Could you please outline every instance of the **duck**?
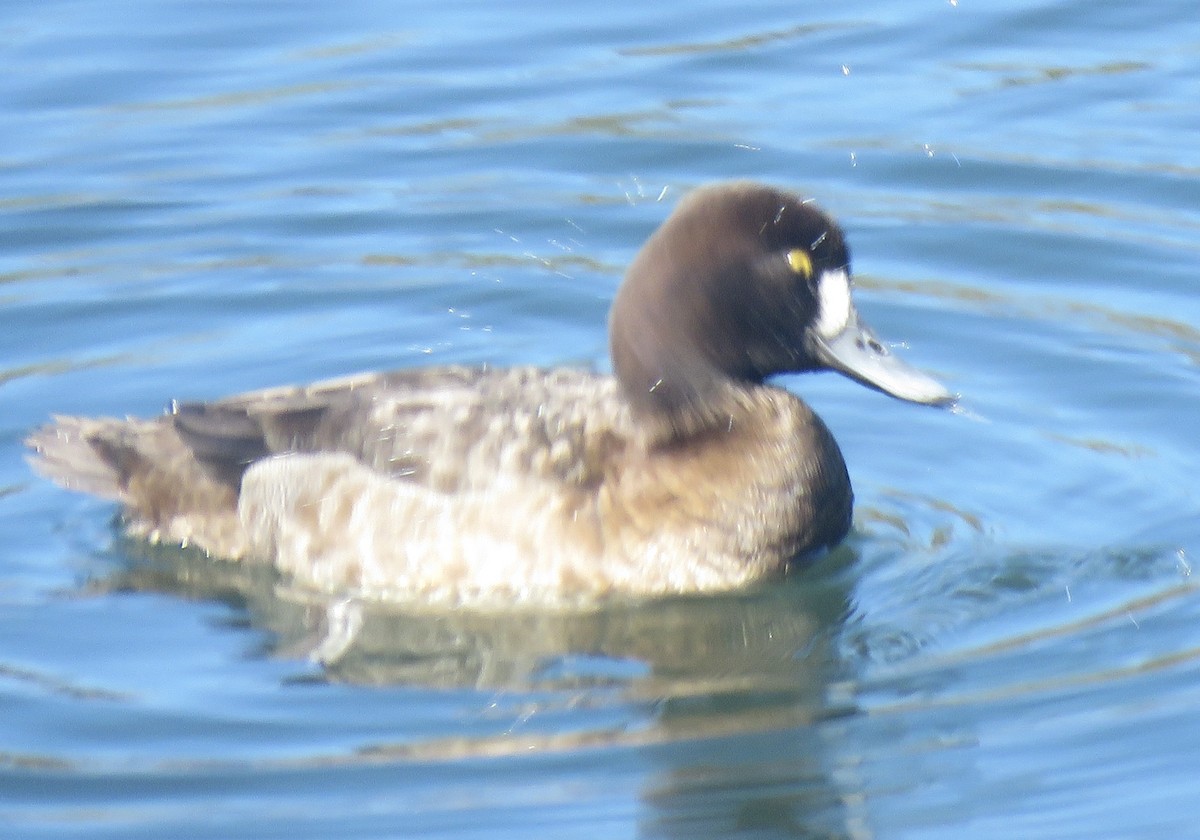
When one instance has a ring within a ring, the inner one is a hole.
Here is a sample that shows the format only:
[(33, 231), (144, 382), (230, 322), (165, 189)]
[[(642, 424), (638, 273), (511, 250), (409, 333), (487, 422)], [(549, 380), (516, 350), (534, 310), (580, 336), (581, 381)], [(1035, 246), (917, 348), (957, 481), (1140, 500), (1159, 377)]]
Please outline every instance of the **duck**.
[(754, 181), (704, 185), (688, 193), (635, 255), (617, 291), (608, 317), (612, 374), (564, 367), (437, 366), (358, 374), (302, 385), (258, 390), (208, 402), (177, 402), (153, 419), (57, 416), (26, 439), (34, 469), (65, 488), (116, 501), (125, 533), (151, 543), (193, 548), (223, 562), (270, 564), (294, 585), (326, 595), (437, 606), (579, 605), (617, 597), (654, 598), (728, 591), (772, 579), (803, 566), (844, 540), (851, 527), (853, 492), (845, 460), (829, 428), (799, 396), (769, 380), (778, 374), (831, 370), (900, 400), (932, 406), (952, 406), (958, 397), (933, 377), (908, 364), (876, 337), (855, 309), (849, 251), (842, 228), (810, 199)]

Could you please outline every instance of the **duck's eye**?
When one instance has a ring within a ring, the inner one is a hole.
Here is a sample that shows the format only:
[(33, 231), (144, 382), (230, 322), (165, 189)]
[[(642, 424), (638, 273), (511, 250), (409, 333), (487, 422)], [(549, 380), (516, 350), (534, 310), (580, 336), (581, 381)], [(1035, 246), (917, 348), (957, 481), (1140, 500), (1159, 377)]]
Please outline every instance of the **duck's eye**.
[(787, 258), (789, 265), (794, 272), (806, 280), (811, 279), (813, 275), (813, 266), (812, 259), (808, 251), (803, 249), (793, 249), (787, 252)]

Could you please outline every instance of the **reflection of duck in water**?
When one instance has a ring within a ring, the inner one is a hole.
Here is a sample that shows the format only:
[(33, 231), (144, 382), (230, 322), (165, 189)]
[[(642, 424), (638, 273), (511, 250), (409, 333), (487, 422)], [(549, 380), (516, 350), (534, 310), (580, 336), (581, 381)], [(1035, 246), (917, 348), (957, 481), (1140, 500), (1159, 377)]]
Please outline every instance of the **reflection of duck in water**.
[(777, 573), (796, 557), (840, 541), (848, 530), (853, 496), (841, 453), (825, 425), (798, 397), (763, 381), (781, 372), (833, 369), (902, 399), (944, 405), (953, 398), (942, 386), (892, 356), (859, 321), (850, 296), (849, 258), (841, 231), (831, 219), (794, 195), (746, 182), (702, 188), (686, 198), (637, 255), (611, 309), (611, 347), (616, 378), (570, 369), (431, 368), (363, 375), (300, 387), (253, 392), (210, 403), (178, 405), (166, 416), (148, 420), (61, 418), (30, 436), (40, 471), (67, 487), (119, 500), (130, 532), (156, 542), (194, 545), (217, 557), (268, 560), (300, 584), (323, 591), (433, 603), (571, 602), (616, 593), (651, 595), (726, 589)]
[[(744, 726), (746, 722), (709, 720), (706, 697), (768, 694), (781, 715), (812, 714), (819, 705), (839, 653), (835, 641), (853, 608), (850, 598), (853, 551), (841, 551), (824, 562), (822, 573), (702, 597), (669, 597), (651, 601), (615, 598), (583, 608), (442, 609), (335, 596), (291, 586), (263, 564), (214, 563), (198, 551), (121, 540), (121, 562), (108, 576), (91, 581), (89, 592), (151, 592), (225, 604), (243, 622), (266, 634), (262, 652), (288, 660), (305, 659), (320, 666), (316, 679), (357, 684), (469, 687), (487, 690), (570, 691), (592, 687), (614, 690), (613, 699), (650, 699), (663, 711), (662, 702), (695, 698), (701, 705), (689, 708), (703, 727)], [(716, 716), (727, 719), (731, 708)]]

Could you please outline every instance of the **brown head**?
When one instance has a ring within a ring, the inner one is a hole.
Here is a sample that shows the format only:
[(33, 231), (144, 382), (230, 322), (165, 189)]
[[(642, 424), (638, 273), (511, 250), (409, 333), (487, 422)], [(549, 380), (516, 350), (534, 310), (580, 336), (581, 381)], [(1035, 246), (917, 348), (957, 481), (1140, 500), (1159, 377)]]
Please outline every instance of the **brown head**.
[(610, 315), (610, 346), (615, 372), (635, 414), (667, 426), (680, 436), (722, 421), (741, 386), (757, 384), (777, 373), (832, 369), (899, 398), (927, 404), (948, 404), (954, 398), (943, 386), (893, 356), (859, 319), (851, 297), (850, 257), (841, 227), (812, 203), (783, 191), (747, 181), (706, 186), (689, 194), (643, 247), (629, 268)]

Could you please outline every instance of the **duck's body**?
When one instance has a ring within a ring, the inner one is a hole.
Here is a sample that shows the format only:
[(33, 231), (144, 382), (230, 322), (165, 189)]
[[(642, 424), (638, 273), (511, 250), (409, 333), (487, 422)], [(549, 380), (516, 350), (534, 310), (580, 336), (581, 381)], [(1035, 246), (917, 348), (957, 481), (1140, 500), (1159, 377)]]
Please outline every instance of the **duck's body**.
[[(799, 398), (761, 380), (770, 373), (834, 365), (905, 398), (934, 403), (950, 398), (939, 386), (901, 365), (893, 382), (820, 356), (853, 327), (860, 350), (865, 335), (849, 303), (847, 260), (839, 229), (823, 215), (788, 194), (740, 183), (698, 190), (646, 244), (614, 305), (612, 332), (616, 377), (565, 369), (432, 368), (357, 376), (308, 386), (254, 392), (207, 404), (182, 405), (154, 420), (62, 418), (30, 436), (40, 470), (65, 486), (121, 501), (127, 530), (156, 542), (194, 545), (222, 559), (268, 561), (303, 585), (324, 591), (430, 603), (576, 602), (614, 594), (651, 595), (728, 589), (781, 572), (792, 559), (842, 540), (849, 527), (852, 495), (844, 461), (828, 429)], [(844, 289), (822, 287), (825, 271)]]
[[(619, 592), (644, 595), (727, 589), (769, 575), (806, 551), (841, 540), (850, 522), (850, 486), (844, 463), (828, 430), (796, 396), (762, 385), (725, 427), (683, 443), (655, 443), (639, 430), (614, 378), (578, 370), (437, 368), (352, 377), (301, 388), (255, 392), (150, 420), (63, 418), (30, 440), (43, 454), (43, 470), (63, 483), (124, 502), (127, 530), (155, 542), (194, 545), (218, 557), (269, 560), (300, 583), (325, 591), (429, 602), (561, 601)], [(72, 471), (95, 451), (105, 466), (87, 482)]]

